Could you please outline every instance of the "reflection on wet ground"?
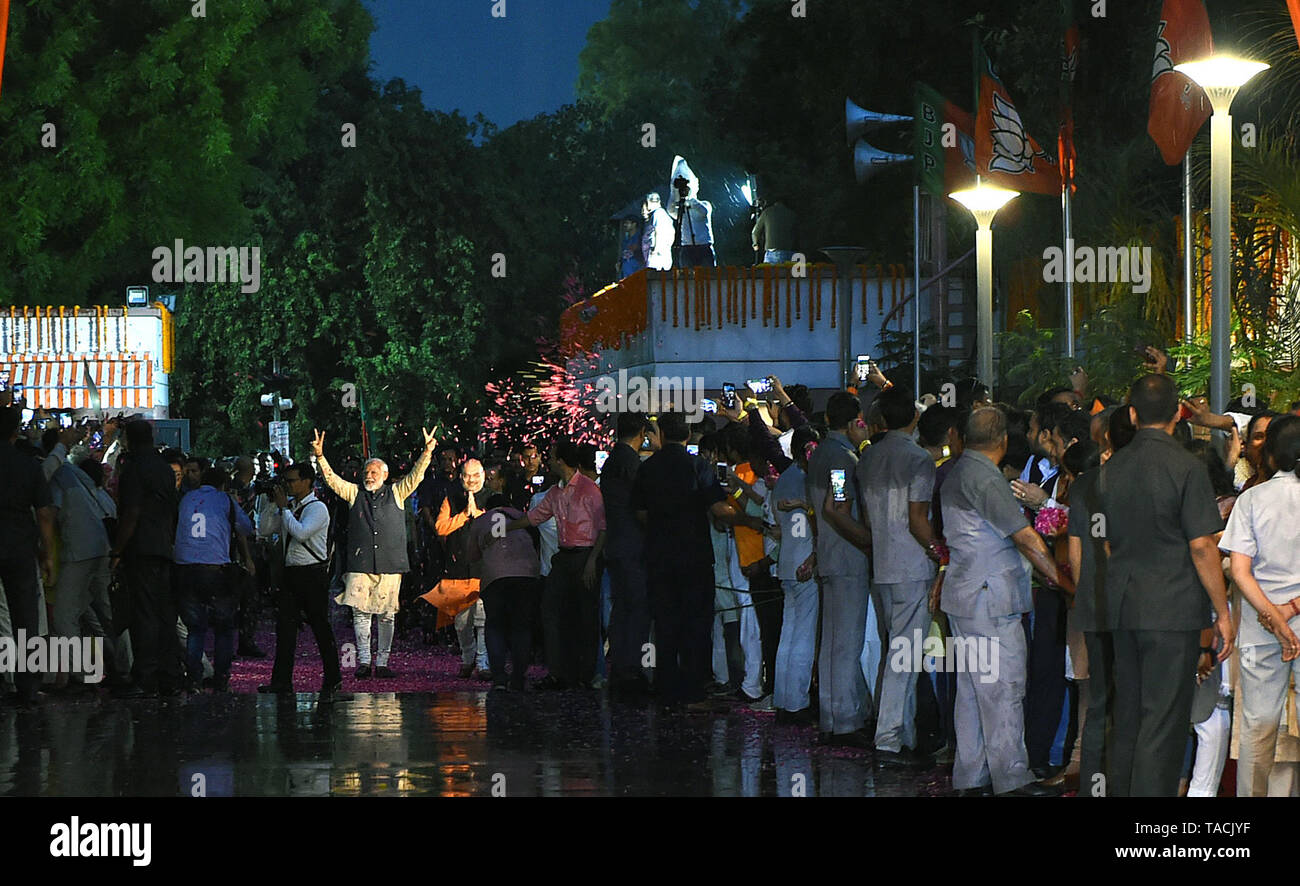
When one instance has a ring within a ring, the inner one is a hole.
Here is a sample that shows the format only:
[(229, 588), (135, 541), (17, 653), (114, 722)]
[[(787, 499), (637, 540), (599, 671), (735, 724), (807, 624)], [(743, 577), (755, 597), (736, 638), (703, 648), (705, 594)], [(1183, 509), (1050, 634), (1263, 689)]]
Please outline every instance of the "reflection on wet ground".
[(742, 711), (713, 715), (665, 714), (655, 708), (616, 704), (600, 693), (498, 693), (462, 691), (441, 693), (358, 693), (319, 707), (314, 693), (283, 697), (248, 695), (197, 696), (182, 702), (120, 701), (101, 695), (47, 702), (32, 712), (0, 707), (0, 796), (500, 796), (933, 796), (948, 793), (950, 782), (946, 770), (915, 774), (873, 768), (870, 753), (817, 746), (815, 730), (774, 724), (773, 716)]

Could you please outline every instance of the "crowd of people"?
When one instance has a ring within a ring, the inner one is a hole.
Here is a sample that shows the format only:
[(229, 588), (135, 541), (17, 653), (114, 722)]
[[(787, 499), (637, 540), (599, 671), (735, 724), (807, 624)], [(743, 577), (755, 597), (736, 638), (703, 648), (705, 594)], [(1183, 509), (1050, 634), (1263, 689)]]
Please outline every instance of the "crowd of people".
[[(324, 665), (320, 703), (334, 700), (344, 679), (331, 612), (348, 613), (359, 681), (388, 679), (395, 632), (406, 628), (438, 641), (438, 614), (452, 620), (462, 677), (501, 692), (608, 692), (614, 701), (688, 713), (774, 710), (779, 726), (816, 726), (820, 743), (872, 751), (877, 765), (918, 771), (951, 764), (953, 789), (969, 795), (1218, 795), (1228, 754), (1237, 757), (1237, 794), (1300, 794), (1300, 735), (1294, 700), (1300, 606), (1300, 552), (1294, 515), (1300, 502), (1300, 418), (1235, 403), (1218, 416), (1201, 400), (1183, 400), (1156, 351), (1124, 403), (1090, 395), (1081, 369), (1026, 410), (991, 402), (985, 387), (971, 381), (919, 399), (871, 366), (857, 389), (834, 392), (816, 412), (807, 389), (772, 376), (766, 402), (722, 399), (716, 416), (620, 413), (608, 451), (562, 438), (484, 454), (425, 435), (423, 448), (397, 478), (383, 459), (326, 458), (324, 434), (314, 433), (310, 459), (214, 462), (155, 446), (149, 422), (109, 423), (93, 449), (77, 428), (23, 431), (18, 409), (0, 408), (1, 635), (105, 638), (112, 691), (127, 698), (227, 691), (234, 657), (263, 655), (255, 640), (264, 598), (274, 598), (276, 639), (270, 693), (292, 693), (298, 631), (309, 627)], [(77, 689), (81, 674), (0, 674), (18, 705)]]

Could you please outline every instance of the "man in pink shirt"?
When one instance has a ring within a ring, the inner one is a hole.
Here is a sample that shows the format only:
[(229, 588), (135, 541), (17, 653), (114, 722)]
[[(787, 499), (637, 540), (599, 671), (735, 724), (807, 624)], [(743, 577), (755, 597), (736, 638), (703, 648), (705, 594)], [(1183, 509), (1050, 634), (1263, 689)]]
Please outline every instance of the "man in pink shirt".
[(552, 470), (561, 475), (564, 485), (552, 487), (536, 507), (507, 525), (510, 530), (539, 525), (552, 517), (556, 520), (559, 548), (554, 557), (543, 597), (542, 617), (549, 675), (536, 688), (543, 689), (565, 689), (576, 686), (590, 687), (595, 676), (597, 645), (599, 641), (599, 581), (606, 526), (603, 498), (597, 484), (578, 471), (581, 460), (577, 445), (567, 438), (560, 438), (551, 449)]

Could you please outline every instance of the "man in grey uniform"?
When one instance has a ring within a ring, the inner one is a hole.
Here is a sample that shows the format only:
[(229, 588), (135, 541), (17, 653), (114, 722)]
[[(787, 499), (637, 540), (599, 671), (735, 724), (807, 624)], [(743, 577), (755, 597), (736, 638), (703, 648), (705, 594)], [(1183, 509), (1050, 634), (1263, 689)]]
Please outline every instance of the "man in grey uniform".
[(988, 406), (973, 411), (968, 422), (963, 453), (944, 482), (942, 507), (945, 535), (951, 553), (941, 597), (941, 610), (948, 614), (958, 655), (966, 654), (958, 663), (955, 720), (957, 743), (952, 780), (954, 789), (962, 792), (1046, 796), (1055, 793), (1034, 782), (1025, 745), (1023, 708), (1026, 684), (1027, 646), (1021, 615), (1032, 608), (1030, 574), (1023, 558), (1055, 583), (1058, 579), (1056, 565), (1041, 538), (1028, 523), (998, 466), (1007, 449), (1007, 421), (1003, 411)]
[[(859, 521), (859, 496), (856, 491), (857, 444), (865, 437), (865, 428), (859, 427), (860, 409), (856, 396), (839, 391), (829, 398), (825, 413), (830, 432), (810, 458), (806, 481), (806, 500), (816, 511), (816, 570), (822, 584), (822, 609), (819, 671), (820, 730), (832, 744), (871, 748), (871, 736), (862, 733), (870, 708), (868, 689), (860, 661), (863, 649), (869, 600), (867, 556), (863, 547), (865, 532)], [(833, 470), (844, 471), (847, 498), (844, 511), (825, 507)]]
[(887, 628), (889, 651), (879, 696), (875, 742), (877, 764), (922, 768), (930, 765), (929, 759), (916, 753), (917, 742), (915, 724), (917, 675), (912, 654), (894, 655), (920, 642), (928, 632), (930, 617), (926, 602), (935, 570), (928, 551), (933, 539), (928, 510), (933, 493), (936, 469), (930, 455), (911, 438), (920, 415), (909, 391), (895, 385), (875, 398), (888, 430), (884, 437), (863, 451), (856, 471), (866, 517), (873, 536), (873, 590), (880, 596), (879, 616)]

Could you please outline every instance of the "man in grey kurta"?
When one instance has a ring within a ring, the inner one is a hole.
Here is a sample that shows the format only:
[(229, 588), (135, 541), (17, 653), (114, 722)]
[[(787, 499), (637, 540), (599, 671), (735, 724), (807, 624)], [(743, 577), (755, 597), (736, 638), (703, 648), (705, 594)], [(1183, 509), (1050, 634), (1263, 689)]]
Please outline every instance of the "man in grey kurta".
[(928, 511), (934, 488), (935, 467), (930, 455), (910, 437), (920, 415), (909, 392), (893, 386), (876, 398), (889, 431), (882, 438), (864, 450), (856, 470), (868, 525), (872, 532), (873, 569), (872, 588), (880, 597), (879, 616), (887, 630), (889, 652), (879, 695), (875, 741), (878, 763), (885, 765), (926, 765), (925, 759), (916, 754), (917, 741), (915, 726), (917, 673), (913, 654), (896, 654), (922, 642), (928, 632), (930, 616), (926, 603), (935, 568), (926, 548), (932, 542)]
[(1025, 558), (1054, 582), (1057, 578), (1056, 566), (1043, 541), (1026, 520), (998, 466), (1007, 450), (1006, 417), (999, 409), (988, 407), (973, 411), (967, 425), (964, 451), (943, 484), (942, 512), (950, 559), (942, 592), (941, 609), (949, 615), (957, 661), (957, 693), (955, 715), (957, 744), (952, 781), (956, 790), (1039, 796), (1053, 793), (1034, 782), (1025, 745), (1023, 705), (1026, 685), (1027, 645), (1020, 615), (1032, 608), (1030, 574)]
[(842, 391), (831, 396), (825, 413), (831, 431), (810, 457), (806, 482), (806, 499), (817, 511), (816, 572), (822, 583), (822, 628), (819, 661), (820, 730), (837, 742), (868, 746), (871, 737), (855, 735), (864, 727), (870, 707), (868, 690), (860, 659), (864, 643), (869, 599), (867, 555), (836, 527), (839, 518), (825, 508), (832, 470), (845, 471), (847, 502), (851, 504), (851, 521), (859, 520), (859, 497), (856, 491), (857, 443), (849, 435), (861, 436), (866, 433), (854, 423), (861, 417), (857, 399)]

